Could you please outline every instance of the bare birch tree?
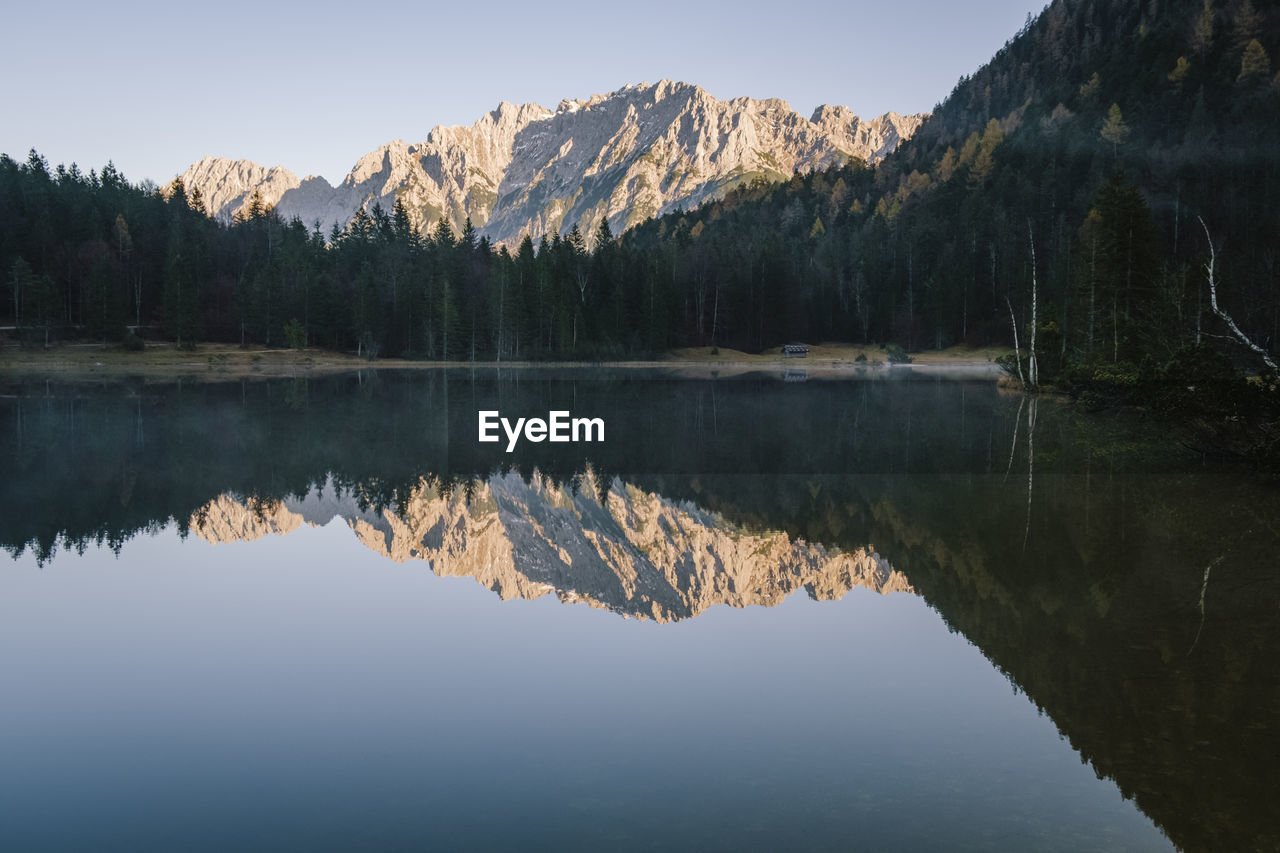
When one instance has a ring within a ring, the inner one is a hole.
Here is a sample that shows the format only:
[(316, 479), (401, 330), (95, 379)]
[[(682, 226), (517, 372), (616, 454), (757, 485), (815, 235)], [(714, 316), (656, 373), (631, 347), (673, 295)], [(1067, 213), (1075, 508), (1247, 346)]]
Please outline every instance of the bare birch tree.
[(1031, 220), (1028, 217), (1028, 231), (1032, 269), (1031, 283), (1032, 287), (1032, 306), (1029, 361), (1029, 372), (1030, 384), (1033, 389), (1038, 387), (1038, 371), (1036, 351), (1036, 336), (1038, 324), (1037, 301), (1036, 258)]

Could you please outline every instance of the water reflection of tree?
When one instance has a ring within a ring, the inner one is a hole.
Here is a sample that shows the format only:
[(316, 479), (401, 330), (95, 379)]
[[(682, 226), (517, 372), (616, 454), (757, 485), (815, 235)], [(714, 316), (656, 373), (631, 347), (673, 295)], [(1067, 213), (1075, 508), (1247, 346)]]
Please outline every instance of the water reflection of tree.
[[(535, 468), (554, 482), (574, 483), (588, 463), (606, 484), (612, 472), (837, 471), (869, 466), (923, 471), (936, 464), (961, 468), (974, 464), (984, 448), (975, 431), (962, 441), (894, 428), (911, 420), (911, 394), (895, 383), (866, 383), (850, 395), (848, 386), (785, 387), (773, 377), (730, 383), (639, 379), (629, 374), (565, 383), (543, 375), (506, 371), (501, 382), (486, 373), (427, 371), (396, 376), (366, 371), (322, 380), (155, 385), (139, 381), (110, 386), (19, 384), (3, 403), (8, 442), (14, 449), (5, 496), (10, 509), (0, 521), (0, 544), (16, 554), (29, 545), (43, 563), (59, 545), (79, 550), (96, 541), (117, 548), (135, 532), (174, 519), (181, 529), (202, 504), (222, 493), (265, 498), (305, 495), (330, 479), (374, 509), (400, 506), (424, 474), (439, 478), (445, 492), (511, 467), (528, 479)], [(473, 442), (477, 407), (498, 406), (528, 414), (562, 408), (606, 416), (612, 430), (630, 424), (628, 434), (595, 446), (527, 445), (510, 457)], [(882, 429), (857, 428), (858, 423), (878, 422)], [(107, 500), (109, 482), (116, 483), (115, 499)], [(919, 444), (927, 452), (908, 453), (909, 444)]]
[[(1050, 474), (1035, 477), (1035, 535), (1026, 538), (1026, 495), (994, 476), (828, 478), (815, 490), (805, 482), (756, 484), (754, 478), (700, 479), (697, 498), (730, 518), (768, 519), (771, 506), (783, 508), (785, 528), (795, 535), (816, 535), (832, 546), (873, 542), (949, 624), (972, 642), (1046, 713), (1099, 774), (1110, 777), (1184, 849), (1272, 849), (1280, 842), (1280, 823), (1269, 803), (1275, 785), (1271, 757), (1280, 747), (1280, 733), (1270, 724), (1269, 709), (1280, 706), (1280, 583), (1272, 569), (1280, 536), (1256, 520), (1280, 516), (1280, 497), (1254, 492), (1256, 519), (1240, 511), (1237, 480), (1230, 476), (1107, 474), (1100, 476)], [(1205, 567), (1212, 565), (1212, 581), (1203, 600)], [(790, 497), (775, 502), (779, 489)]]
[[(41, 562), (57, 547), (120, 546), (129, 537), (174, 521), (183, 530), (215, 496), (234, 492), (264, 514), (285, 497), (304, 497), (326, 482), (374, 513), (405, 508), (416, 489), (472, 500), (478, 483), (502, 470), (582, 488), (588, 467), (598, 495), (620, 473), (626, 483), (675, 501), (686, 500), (746, 530), (777, 530), (839, 550), (874, 544), (948, 622), (975, 644), (1048, 715), (1099, 773), (1110, 777), (1185, 849), (1280, 847), (1280, 828), (1269, 803), (1280, 736), (1266, 714), (1280, 704), (1280, 590), (1273, 570), (1280, 499), (1227, 473), (1197, 473), (1137, 425), (1117, 419), (1081, 418), (1049, 401), (998, 399), (979, 388), (923, 385), (913, 388), (755, 384), (689, 387), (687, 396), (627, 379), (577, 383), (578, 404), (602, 407), (612, 422), (649, 418), (637, 444), (556, 451), (545, 444), (502, 465), (469, 442), (448, 440), (474, 430), (475, 405), (488, 394), (533, 410), (556, 403), (558, 389), (528, 377), (500, 388), (452, 382), (430, 371), (393, 378), (378, 373), (308, 382), (116, 387), (22, 386), (2, 402), (5, 444), (13, 450), (0, 513), (0, 542), (13, 554), (29, 546)], [(803, 423), (817, 440), (788, 441), (781, 428)], [(733, 451), (754, 440), (738, 461)]]

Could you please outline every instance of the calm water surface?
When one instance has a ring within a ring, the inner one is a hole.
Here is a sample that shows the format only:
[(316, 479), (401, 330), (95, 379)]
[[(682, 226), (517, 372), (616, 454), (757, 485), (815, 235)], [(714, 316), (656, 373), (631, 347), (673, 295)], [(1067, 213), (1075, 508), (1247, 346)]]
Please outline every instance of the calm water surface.
[[(373, 372), (321, 379), (203, 384), (10, 382), (0, 403), (3, 474), (0, 541), (14, 557), (0, 565), (0, 848), (17, 850), (622, 849), (1275, 850), (1280, 658), (1280, 589), (1275, 570), (1280, 498), (1238, 473), (1203, 467), (1145, 425), (998, 394), (993, 382), (924, 377), (787, 382), (779, 375), (692, 378), (634, 371)], [(475, 440), (477, 409), (534, 417), (561, 408), (607, 421), (604, 445), (521, 444), (513, 455)]]

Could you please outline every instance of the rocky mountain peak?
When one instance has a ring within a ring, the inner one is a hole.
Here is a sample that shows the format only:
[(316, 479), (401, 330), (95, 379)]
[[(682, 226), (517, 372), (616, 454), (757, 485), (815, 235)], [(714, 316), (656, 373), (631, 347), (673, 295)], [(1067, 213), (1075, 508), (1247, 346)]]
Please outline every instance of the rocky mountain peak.
[(260, 192), (265, 203), (275, 206), (286, 193), (299, 187), (303, 182), (292, 172), (282, 166), (264, 167), (250, 161), (207, 155), (186, 170), (180, 177), (188, 192), (199, 188), (207, 210), (216, 215), (228, 210), (237, 211), (248, 203), (255, 189)]
[(575, 224), (589, 234), (606, 218), (615, 233), (678, 207), (692, 207), (753, 179), (786, 180), (794, 171), (829, 167), (852, 157), (876, 162), (913, 133), (924, 117), (889, 114), (865, 122), (846, 107), (823, 105), (808, 120), (794, 112), (785, 100), (740, 97), (723, 102), (693, 84), (664, 79), (654, 84), (629, 84), (615, 91), (560, 101), (555, 112), (533, 103), (518, 105), (503, 101), (470, 126), (437, 126), (418, 144), (396, 139), (363, 156), (336, 188), (317, 178), (304, 182), (282, 167), (267, 169), (250, 162), (205, 157), (181, 175), (188, 186), (200, 188), (213, 215), (230, 218), (257, 188), (286, 220), (296, 216), (309, 225), (318, 221), (324, 230), (346, 223), (359, 208), (379, 204), (388, 211), (400, 200), (416, 227), (428, 230), (442, 215), (458, 229), (467, 218), (494, 243), (515, 245), (526, 233), (536, 239), (546, 233), (567, 233)]

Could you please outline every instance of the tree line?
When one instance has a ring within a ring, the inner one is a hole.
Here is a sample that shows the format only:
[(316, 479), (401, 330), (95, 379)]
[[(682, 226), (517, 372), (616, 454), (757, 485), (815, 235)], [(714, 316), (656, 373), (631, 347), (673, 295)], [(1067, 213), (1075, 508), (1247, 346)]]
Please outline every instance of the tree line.
[[(570, 232), (496, 247), (467, 223), (458, 234), (444, 219), (418, 233), (404, 207), (362, 209), (344, 226), (322, 235), (317, 225), (284, 221), (256, 196), (232, 224), (213, 221), (197, 191), (130, 184), (109, 164), (99, 173), (48, 164), (33, 151), (24, 164), (0, 157), (0, 256), (12, 296), (4, 310), (19, 336), (35, 344), (70, 334), (102, 340), (142, 333), (164, 336), (187, 345), (203, 339), (259, 346), (316, 346), (368, 355), (451, 360), (603, 359), (651, 355), (679, 346), (731, 347), (756, 352), (791, 341), (891, 342), (912, 351), (961, 344), (1018, 344), (1022, 367), (1043, 382), (1139, 383), (1193, 348), (1210, 348), (1242, 368), (1259, 366), (1221, 316), (1229, 314), (1258, 349), (1274, 351), (1280, 332), (1276, 233), (1280, 233), (1280, 161), (1272, 144), (1280, 125), (1280, 75), (1272, 75), (1268, 51), (1278, 49), (1275, 3), (1157, 0), (1143, 4), (1056, 0), (974, 75), (963, 78), (917, 134), (876, 169), (857, 161), (776, 183), (748, 182), (703, 207), (651, 219), (625, 234)], [(1216, 310), (1205, 269), (1211, 248), (1216, 249)]]
[(458, 234), (443, 217), (427, 234), (413, 229), (404, 207), (359, 209), (349, 223), (326, 234), (297, 220), (286, 222), (256, 194), (233, 223), (220, 223), (207, 216), (202, 197), (176, 181), (164, 188), (126, 182), (112, 165), (86, 174), (74, 166), (53, 168), (34, 150), (23, 164), (0, 156), (0, 251), (11, 295), (4, 312), (25, 342), (42, 343), (69, 336), (109, 341), (141, 334), (166, 337), (186, 347), (204, 340), (259, 346), (314, 346), (363, 354), (446, 360), (532, 360), (556, 357), (605, 357), (664, 350), (683, 341), (677, 318), (678, 293), (631, 267), (635, 260), (604, 226), (589, 239), (576, 229), (534, 242), (527, 236), (514, 251), (494, 246), (468, 223)]

